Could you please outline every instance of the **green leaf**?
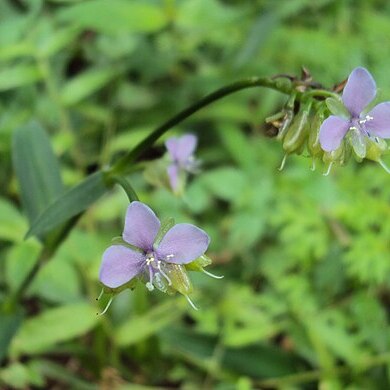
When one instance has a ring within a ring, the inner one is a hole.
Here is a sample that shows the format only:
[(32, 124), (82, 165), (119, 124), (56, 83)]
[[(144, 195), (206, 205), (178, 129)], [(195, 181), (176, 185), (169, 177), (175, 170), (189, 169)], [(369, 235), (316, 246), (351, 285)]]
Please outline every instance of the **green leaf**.
[(104, 179), (104, 173), (99, 171), (89, 176), (82, 182), (78, 185), (72, 188), (59, 197), (47, 208), (43, 212), (32, 224), (30, 229), (27, 233), (27, 237), (34, 235), (40, 235), (51, 230), (52, 229), (62, 223), (77, 215), (85, 210), (105, 193), (109, 187), (108, 186)]
[(184, 299), (171, 299), (171, 300), (160, 305), (154, 308), (144, 315), (132, 318), (119, 327), (119, 329), (114, 333), (114, 337), (118, 345), (124, 347), (136, 343), (156, 333), (171, 323), (175, 322), (187, 309), (187, 305)]
[(5, 356), (6, 356), (8, 349), (10, 343), (13, 337), (21, 325), (24, 316), (22, 312), (18, 311), (14, 313), (3, 313), (1, 307), (0, 309), (0, 363)]
[(74, 338), (83, 335), (95, 326), (99, 318), (96, 314), (96, 309), (88, 304), (80, 303), (48, 310), (35, 317), (26, 320), (13, 340), (11, 346), (11, 354), (14, 355), (40, 353), (51, 349), (57, 344)]
[(22, 240), (27, 227), (26, 221), (21, 215), (17, 209), (9, 202), (3, 198), (0, 198), (0, 238), (6, 240), (17, 242)]
[(12, 149), (13, 155), (13, 161), (20, 188), (22, 203), (26, 212), (30, 222), (34, 221), (43, 210), (55, 199), (63, 192), (63, 187), (58, 162), (52, 150), (49, 139), (44, 130), (38, 122), (33, 121), (19, 128), (14, 132)]
[(168, 20), (161, 7), (150, 4), (145, 4), (123, 0), (93, 0), (68, 7), (59, 13), (60, 19), (77, 24), (82, 27), (99, 31), (105, 33), (138, 32), (151, 32), (159, 30), (165, 26)]
[(69, 106), (75, 104), (89, 96), (105, 85), (109, 83), (111, 79), (115, 77), (118, 73), (116, 69), (97, 69), (89, 70), (77, 76), (66, 84), (63, 89), (61, 93), (61, 99), (64, 104)]
[(27, 85), (35, 82), (41, 79), (42, 77), (41, 73), (36, 65), (21, 64), (19, 65), (15, 65), (10, 68), (7, 68), (1, 71), (0, 72), (0, 91), (4, 91), (15, 88)]

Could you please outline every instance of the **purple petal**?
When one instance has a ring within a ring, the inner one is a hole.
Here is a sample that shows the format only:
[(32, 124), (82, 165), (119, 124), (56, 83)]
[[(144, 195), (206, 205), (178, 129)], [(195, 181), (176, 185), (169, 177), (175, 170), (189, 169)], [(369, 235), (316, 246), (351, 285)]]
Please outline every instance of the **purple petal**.
[(173, 137), (169, 139), (164, 143), (169, 153), (172, 160), (177, 161), (183, 163), (193, 154), (196, 148), (197, 144), (197, 136), (190, 134), (186, 134), (179, 138)]
[(180, 264), (185, 264), (194, 260), (205, 253), (208, 247), (210, 240), (209, 236), (204, 231), (193, 225), (184, 223), (182, 224), (177, 224), (166, 233), (157, 249), (158, 258), (171, 263)]
[(171, 158), (173, 161), (177, 160), (177, 153), (179, 145), (179, 140), (175, 137), (170, 137), (165, 143), (165, 145)]
[(137, 201), (134, 201), (128, 206), (123, 234), (123, 239), (130, 244), (147, 251), (151, 250), (153, 246), (153, 243), (160, 228), (160, 222), (153, 211), (149, 207), (142, 203)]
[(348, 80), (343, 92), (342, 99), (345, 105), (352, 115), (354, 117), (358, 117), (365, 107), (372, 101), (376, 94), (376, 85), (375, 81), (369, 72), (365, 68), (359, 67), (354, 69), (349, 76)]
[(346, 134), (350, 126), (350, 122), (343, 119), (335, 116), (331, 116), (325, 120), (320, 127), (319, 138), (322, 149), (328, 152), (335, 150), (338, 148), (342, 140)]
[(134, 277), (142, 271), (145, 259), (145, 256), (141, 253), (131, 250), (131, 249), (121, 245), (112, 245), (103, 254), (103, 258), (100, 270), (99, 277), (100, 281), (106, 286), (110, 288), (117, 288), (130, 281)]
[(184, 163), (194, 152), (196, 148), (197, 144), (197, 137), (191, 134), (187, 134), (178, 139), (178, 145), (176, 157), (178, 161)]
[(179, 183), (179, 168), (176, 164), (172, 164), (168, 166), (167, 171), (171, 187), (173, 191), (176, 191), (178, 187)]
[(385, 102), (379, 104), (372, 109), (367, 115), (368, 119), (366, 123), (366, 128), (371, 135), (377, 136), (381, 138), (390, 138), (390, 102)]

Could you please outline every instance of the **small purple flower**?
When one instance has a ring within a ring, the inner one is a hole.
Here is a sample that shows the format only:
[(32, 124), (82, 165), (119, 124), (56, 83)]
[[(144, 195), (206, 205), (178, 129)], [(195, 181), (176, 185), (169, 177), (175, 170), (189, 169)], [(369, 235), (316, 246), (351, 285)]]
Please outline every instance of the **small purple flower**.
[(348, 117), (345, 117), (332, 115), (322, 123), (319, 136), (320, 142), (322, 149), (328, 152), (336, 150), (340, 145), (344, 137), (349, 133), (352, 146), (359, 157), (365, 157), (366, 151), (366, 137), (390, 138), (390, 102), (384, 102), (377, 105), (365, 115), (364, 110), (367, 106), (374, 98), (376, 94), (376, 84), (371, 74), (365, 68), (359, 67), (351, 72), (343, 92), (342, 99), (344, 105), (348, 112)]
[(173, 137), (167, 140), (165, 143), (169, 156), (171, 162), (167, 169), (167, 171), (171, 187), (176, 193), (180, 187), (180, 179), (181, 173), (189, 172), (190, 173), (195, 173), (199, 165), (198, 161), (194, 158), (194, 152), (197, 146), (197, 136), (190, 134), (186, 134), (179, 138)]
[(111, 246), (104, 252), (99, 277), (100, 281), (108, 288), (115, 289), (122, 286), (137, 276), (145, 276), (148, 280), (147, 286), (149, 290), (153, 290), (153, 283), (163, 277), (171, 286), (171, 281), (166, 271), (169, 265), (175, 265), (188, 264), (204, 254), (208, 247), (210, 240), (209, 236), (201, 229), (191, 224), (182, 223), (173, 226), (162, 238), (160, 242), (156, 244), (156, 238), (160, 228), (160, 221), (149, 207), (139, 201), (134, 201), (128, 206), (122, 238), (129, 246), (117, 244)]

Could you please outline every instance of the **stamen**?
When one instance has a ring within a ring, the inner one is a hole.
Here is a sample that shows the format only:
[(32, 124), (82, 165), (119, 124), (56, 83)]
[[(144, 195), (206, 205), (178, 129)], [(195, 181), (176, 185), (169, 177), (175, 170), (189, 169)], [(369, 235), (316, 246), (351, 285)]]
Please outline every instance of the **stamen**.
[(153, 291), (154, 288), (153, 283), (153, 270), (151, 265), (148, 265), (149, 273), (149, 281), (150, 282), (146, 283), (146, 287), (147, 287), (149, 291)]
[(316, 167), (315, 160), (313, 157), (312, 162), (310, 170), (311, 168), (311, 171), (315, 171)]
[(199, 310), (187, 295), (184, 295), (188, 302), (194, 310), (198, 311)]
[(330, 172), (333, 165), (333, 162), (331, 162), (328, 166), (328, 167), (327, 171), (322, 175), (327, 176), (328, 176)]
[(286, 161), (287, 157), (287, 153), (286, 153), (283, 158), (280, 166), (278, 169), (280, 171), (282, 171), (284, 168)]
[(202, 268), (202, 272), (211, 277), (216, 279), (220, 279), (224, 278), (224, 275), (221, 275), (221, 276), (213, 274), (203, 269)]
[(101, 298), (104, 292), (104, 288), (102, 288), (101, 293), (100, 291), (98, 298), (97, 296), (96, 301), (99, 301)]
[(166, 256), (166, 259), (169, 260), (169, 259), (174, 257), (174, 255), (172, 254), (170, 254)]
[(99, 314), (98, 312), (97, 315), (100, 316), (101, 316), (105, 314), (110, 306), (112, 302), (114, 297), (112, 295), (111, 297), (103, 311)]
[(169, 286), (173, 285), (172, 284), (171, 280), (170, 279), (164, 271), (162, 270), (161, 265), (161, 261), (158, 261), (158, 269), (160, 272), (165, 278), (168, 282)]
[(382, 159), (379, 159), (378, 161), (382, 168), (389, 174), (390, 174), (390, 168), (384, 163)]

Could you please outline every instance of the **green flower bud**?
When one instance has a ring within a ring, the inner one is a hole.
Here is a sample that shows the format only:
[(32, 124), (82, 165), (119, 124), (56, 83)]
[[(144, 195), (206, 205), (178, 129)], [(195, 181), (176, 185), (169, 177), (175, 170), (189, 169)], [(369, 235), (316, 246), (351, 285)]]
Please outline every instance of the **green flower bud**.
[(313, 158), (318, 156), (318, 157), (322, 156), (324, 152), (320, 145), (319, 136), (320, 127), (323, 122), (325, 118), (325, 113), (323, 108), (320, 108), (315, 114), (311, 121), (310, 132), (307, 143), (307, 148), (310, 154)]
[(301, 154), (304, 148), (306, 140), (308, 135), (309, 129), (309, 124), (308, 120), (310, 113), (311, 101), (300, 110), (293, 120), (290, 127), (288, 129), (283, 141), (283, 148), (287, 154), (298, 153), (296, 154)]
[(186, 271), (185, 267), (179, 264), (167, 263), (167, 267), (165, 268), (165, 272), (166, 272), (171, 282), (170, 290), (167, 290), (168, 293), (170, 293), (172, 289), (177, 291), (183, 295), (188, 296), (193, 291), (193, 287), (191, 282)]

